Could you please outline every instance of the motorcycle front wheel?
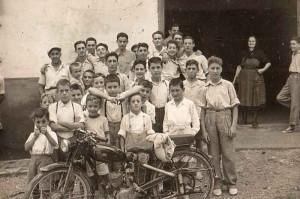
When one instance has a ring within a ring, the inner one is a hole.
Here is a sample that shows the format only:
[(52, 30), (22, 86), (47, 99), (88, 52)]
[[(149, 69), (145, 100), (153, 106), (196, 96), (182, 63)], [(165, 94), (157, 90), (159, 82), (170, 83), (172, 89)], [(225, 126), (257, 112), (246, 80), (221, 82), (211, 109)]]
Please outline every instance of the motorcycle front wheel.
[(75, 198), (86, 199), (92, 199), (93, 197), (91, 185), (89, 181), (87, 176), (82, 172), (78, 171), (74, 171), (70, 172), (69, 176), (67, 177), (68, 172), (68, 168), (56, 168), (49, 171), (43, 172), (39, 174), (32, 180), (28, 186), (28, 187), (25, 199), (30, 199), (59, 199), (66, 198), (71, 199)]
[[(181, 196), (180, 198), (199, 199), (210, 199), (214, 185), (214, 170), (212, 165), (208, 159), (201, 154), (191, 150), (183, 150), (179, 151), (175, 151), (172, 158), (172, 162), (167, 163), (161, 162), (156, 168), (171, 172), (177, 173), (181, 173), (182, 179), (182, 184), (181, 186), (177, 178), (165, 178), (160, 184), (156, 185), (153, 189), (154, 198), (158, 198), (161, 199), (174, 197)], [(155, 172), (152, 177), (152, 180), (164, 176), (164, 174), (157, 172)], [(182, 194), (177, 194), (180, 192), (180, 188), (184, 193)]]

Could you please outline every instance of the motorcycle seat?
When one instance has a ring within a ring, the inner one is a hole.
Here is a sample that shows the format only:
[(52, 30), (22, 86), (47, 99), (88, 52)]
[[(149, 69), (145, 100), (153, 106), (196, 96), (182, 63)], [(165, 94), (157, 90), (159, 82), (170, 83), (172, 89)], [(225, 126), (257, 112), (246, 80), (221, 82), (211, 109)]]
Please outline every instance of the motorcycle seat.
[(148, 141), (144, 141), (137, 144), (128, 146), (126, 148), (128, 152), (131, 152), (136, 154), (141, 153), (146, 153), (151, 154), (153, 151), (153, 143)]
[(169, 136), (176, 146), (182, 146), (191, 145), (193, 144), (195, 139), (195, 135), (191, 134), (183, 134), (179, 135), (169, 135)]

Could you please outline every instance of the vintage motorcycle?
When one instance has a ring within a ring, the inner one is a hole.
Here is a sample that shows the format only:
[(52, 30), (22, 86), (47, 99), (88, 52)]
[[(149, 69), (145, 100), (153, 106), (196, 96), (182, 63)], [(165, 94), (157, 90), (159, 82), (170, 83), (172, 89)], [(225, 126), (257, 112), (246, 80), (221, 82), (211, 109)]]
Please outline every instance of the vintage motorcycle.
[(104, 139), (96, 137), (95, 134), (80, 130), (75, 131), (77, 137), (76, 142), (71, 143), (66, 140), (61, 141), (61, 150), (69, 154), (67, 162), (63, 163), (55, 163), (47, 166), (41, 169), (42, 172), (33, 179), (28, 186), (27, 192), (25, 198), (44, 198), (55, 199), (76, 198), (91, 199), (95, 198), (95, 191), (91, 183), (90, 178), (86, 175), (84, 166), (86, 161), (92, 170), (98, 181), (102, 182), (96, 170), (96, 166), (93, 160), (110, 164), (114, 162), (122, 162), (122, 170), (110, 173), (110, 183), (105, 185), (106, 194), (100, 198), (130, 199), (149, 198), (158, 198), (162, 199), (171, 198), (199, 198), (207, 199), (211, 196), (214, 184), (214, 170), (208, 156), (200, 151), (193, 147), (194, 136), (183, 135), (171, 137), (176, 145), (175, 151), (170, 162), (163, 162), (157, 159), (153, 151), (153, 145), (143, 143), (139, 146), (128, 148), (126, 153), (121, 150), (106, 143)]

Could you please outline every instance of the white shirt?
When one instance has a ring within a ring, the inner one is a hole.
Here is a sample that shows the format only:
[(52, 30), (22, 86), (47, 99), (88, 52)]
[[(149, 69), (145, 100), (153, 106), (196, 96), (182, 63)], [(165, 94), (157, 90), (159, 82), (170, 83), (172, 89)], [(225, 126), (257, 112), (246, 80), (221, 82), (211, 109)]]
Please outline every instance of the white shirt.
[(153, 125), (156, 121), (155, 120), (155, 114), (156, 116), (155, 110), (155, 106), (152, 104), (147, 100), (145, 101), (146, 109), (147, 109), (146, 112), (150, 117), (152, 122)]
[(45, 86), (45, 90), (49, 89), (52, 87), (56, 87), (56, 85), (57, 81), (61, 79), (65, 79), (69, 80), (69, 67), (63, 64), (61, 64), (56, 71), (52, 65), (53, 64), (48, 64), (45, 69), (45, 74), (40, 74), (40, 75), (38, 83)]
[(167, 104), (169, 95), (169, 81), (165, 80), (162, 78), (160, 82), (158, 84), (150, 80), (152, 82), (153, 86), (151, 93), (150, 98), (151, 103), (157, 108), (163, 108)]

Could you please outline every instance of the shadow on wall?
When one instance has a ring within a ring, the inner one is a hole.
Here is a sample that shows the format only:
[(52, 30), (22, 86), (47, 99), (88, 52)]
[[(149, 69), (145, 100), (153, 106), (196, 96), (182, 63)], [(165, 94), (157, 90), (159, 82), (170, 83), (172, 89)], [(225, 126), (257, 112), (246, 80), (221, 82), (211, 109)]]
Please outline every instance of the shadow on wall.
[(33, 130), (33, 122), (30, 116), (35, 108), (39, 107), (39, 96), (37, 86), (38, 78), (15, 78), (13, 79), (5, 79), (5, 99), (1, 107), (2, 112), (3, 130), (0, 135), (1, 148), (2, 150), (0, 157), (0, 160), (9, 159), (17, 159), (27, 157), (29, 157), (29, 153), (24, 151), (24, 144), (29, 135)]

